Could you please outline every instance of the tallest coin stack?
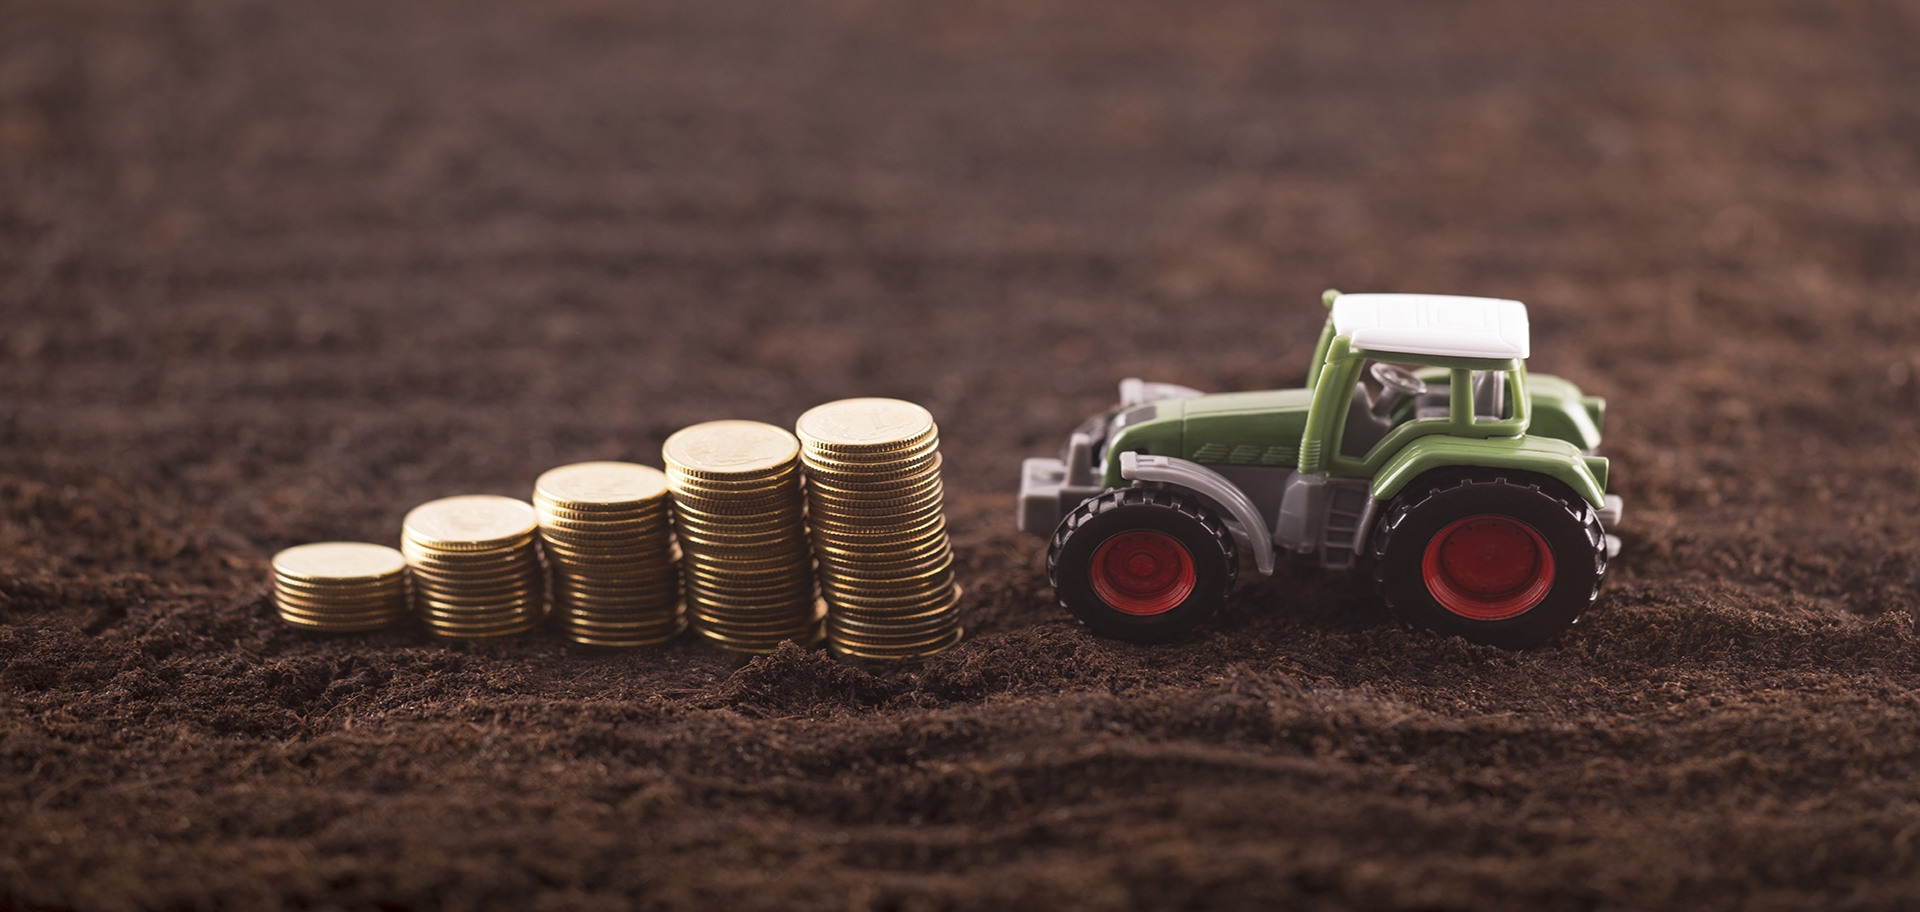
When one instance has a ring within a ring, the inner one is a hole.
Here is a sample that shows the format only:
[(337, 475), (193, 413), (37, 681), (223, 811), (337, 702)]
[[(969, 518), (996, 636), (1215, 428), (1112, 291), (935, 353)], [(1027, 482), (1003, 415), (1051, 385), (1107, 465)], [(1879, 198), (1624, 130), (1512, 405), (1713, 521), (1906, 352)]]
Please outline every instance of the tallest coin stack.
[(960, 639), (957, 590), (943, 512), (938, 432), (930, 412), (915, 404), (893, 399), (865, 398), (834, 401), (803, 413), (796, 426), (807, 476), (808, 519), (824, 597), (828, 605), (827, 631), (830, 648), (842, 654), (875, 659), (897, 659), (943, 651)]

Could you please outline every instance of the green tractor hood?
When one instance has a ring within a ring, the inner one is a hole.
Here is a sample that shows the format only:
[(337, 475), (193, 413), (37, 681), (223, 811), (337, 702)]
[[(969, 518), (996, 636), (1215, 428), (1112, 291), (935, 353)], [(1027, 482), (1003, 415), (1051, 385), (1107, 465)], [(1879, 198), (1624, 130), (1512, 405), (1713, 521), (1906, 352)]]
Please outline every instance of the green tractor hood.
[[(1107, 447), (1108, 454), (1130, 451), (1183, 458), (1202, 464), (1290, 467), (1296, 464), (1312, 393), (1304, 388), (1215, 394), (1188, 399), (1160, 401), (1122, 414)], [(1107, 458), (1102, 484), (1108, 487), (1124, 486), (1117, 459)]]

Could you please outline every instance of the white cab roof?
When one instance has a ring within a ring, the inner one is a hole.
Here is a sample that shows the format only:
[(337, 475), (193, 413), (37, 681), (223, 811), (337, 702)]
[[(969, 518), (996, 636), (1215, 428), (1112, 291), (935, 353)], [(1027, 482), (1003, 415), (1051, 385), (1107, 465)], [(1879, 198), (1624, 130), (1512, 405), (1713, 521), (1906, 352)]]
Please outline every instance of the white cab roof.
[(1527, 358), (1530, 353), (1529, 322), (1525, 306), (1520, 301), (1477, 297), (1415, 294), (1347, 294), (1336, 297), (1331, 310), (1336, 334), (1350, 336), (1353, 349), (1435, 356), (1496, 359)]

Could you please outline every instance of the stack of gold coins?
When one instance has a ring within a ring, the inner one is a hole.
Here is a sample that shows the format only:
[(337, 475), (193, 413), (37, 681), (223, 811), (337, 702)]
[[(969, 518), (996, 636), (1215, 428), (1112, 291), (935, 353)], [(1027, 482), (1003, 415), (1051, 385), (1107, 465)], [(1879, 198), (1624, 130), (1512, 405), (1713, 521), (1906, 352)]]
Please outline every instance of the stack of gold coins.
[(675, 528), (683, 556), (683, 573), (693, 628), (707, 640), (727, 650), (750, 653), (768, 653), (788, 639), (809, 646), (819, 641), (824, 607), (818, 598), (806, 531), (798, 442), (781, 428), (750, 421), (714, 421), (683, 429), (664, 442), (663, 455), (674, 505)]
[(459, 638), (483, 638), (521, 633), (537, 625), (546, 614), (545, 576), (536, 545), (536, 513), (528, 503), (503, 496), (474, 495), (444, 498), (416, 507), (404, 517), (402, 550), (412, 571), (415, 608), (435, 634)]
[(280, 552), (272, 559), (275, 605), (282, 620), (291, 625), (325, 632), (365, 632), (389, 626), (404, 617), (409, 607), (406, 558), (398, 551), (381, 545), (352, 542), (325, 542), (300, 545)]
[(637, 646), (664, 642), (679, 634), (686, 626), (675, 559), (666, 477), (659, 469), (625, 462), (588, 462), (551, 469), (537, 479), (533, 498), (545, 554), (553, 572), (553, 600), (561, 625), (576, 643), (604, 646)]
[(824, 596), (829, 608), (827, 627), (829, 646), (838, 653), (866, 658), (897, 659), (942, 651), (960, 640), (958, 597), (943, 513), (937, 428), (929, 412), (916, 404), (891, 399), (861, 398), (828, 403), (805, 412), (796, 423), (807, 477), (809, 523)]

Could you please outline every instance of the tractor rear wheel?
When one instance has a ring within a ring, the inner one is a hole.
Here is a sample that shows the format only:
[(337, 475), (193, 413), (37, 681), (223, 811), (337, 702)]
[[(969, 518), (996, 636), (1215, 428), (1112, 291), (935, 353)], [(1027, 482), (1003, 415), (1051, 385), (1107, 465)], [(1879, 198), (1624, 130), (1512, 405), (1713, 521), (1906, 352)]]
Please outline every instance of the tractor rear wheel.
[(1421, 477), (1395, 500), (1376, 529), (1374, 553), (1380, 590), (1390, 609), (1406, 624), (1505, 648), (1519, 649), (1541, 644), (1572, 625), (1594, 601), (1608, 561), (1604, 532), (1592, 506), (1559, 482), (1522, 472), (1456, 469)]
[(1055, 534), (1048, 555), (1048, 573), (1060, 605), (1099, 635), (1140, 643), (1157, 643), (1179, 638), (1212, 618), (1224, 603), (1235, 581), (1238, 565), (1234, 542), (1219, 519), (1191, 496), (1163, 489), (1132, 487), (1109, 491), (1082, 504), (1062, 521)]

